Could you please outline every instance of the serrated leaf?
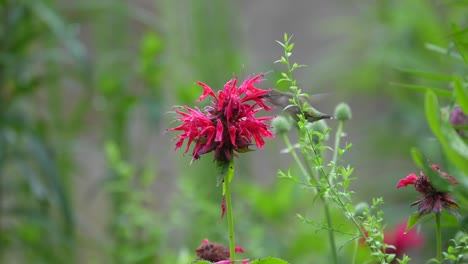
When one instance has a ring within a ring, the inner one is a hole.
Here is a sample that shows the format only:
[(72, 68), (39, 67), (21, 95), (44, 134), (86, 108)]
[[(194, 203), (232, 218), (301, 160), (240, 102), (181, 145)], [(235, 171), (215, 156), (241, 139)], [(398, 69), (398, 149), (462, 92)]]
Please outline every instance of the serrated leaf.
[(252, 261), (251, 264), (290, 264), (286, 261), (278, 258), (270, 257), (266, 257), (268, 258), (259, 259)]
[(420, 215), (416, 213), (417, 214), (413, 214), (409, 219), (407, 223), (407, 226), (405, 230), (405, 234), (410, 230), (420, 221), (428, 214)]
[(456, 101), (463, 111), (464, 113), (468, 113), (468, 90), (463, 84), (463, 79), (459, 76), (455, 75), (453, 78), (455, 89)]

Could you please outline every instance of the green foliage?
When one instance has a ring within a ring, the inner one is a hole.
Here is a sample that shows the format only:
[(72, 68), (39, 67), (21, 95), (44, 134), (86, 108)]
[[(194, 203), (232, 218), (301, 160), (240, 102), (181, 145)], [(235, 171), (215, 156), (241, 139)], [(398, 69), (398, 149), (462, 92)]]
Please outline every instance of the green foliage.
[[(371, 256), (381, 263), (390, 263), (395, 259), (395, 255), (386, 253), (387, 246), (383, 241), (384, 236), (383, 227), (383, 212), (376, 207), (383, 203), (382, 198), (374, 199), (371, 208), (366, 210), (358, 217), (352, 204), (352, 196), (353, 192), (348, 189), (354, 169), (349, 165), (345, 167), (338, 165), (343, 155), (351, 148), (352, 144), (347, 144), (344, 149), (340, 148), (340, 142), (343, 132), (344, 123), (351, 118), (351, 109), (345, 104), (338, 105), (336, 113), (339, 124), (336, 132), (334, 148), (328, 147), (325, 143), (329, 129), (321, 132), (310, 129), (314, 126), (309, 126), (304, 114), (304, 107), (297, 98), (304, 96), (296, 85), (297, 81), (293, 78), (293, 72), (297, 67), (291, 67), (290, 59), (294, 45), (291, 42), (291, 38), (284, 34), (284, 43), (279, 42), (286, 52), (278, 62), (286, 66), (286, 72), (281, 73), (282, 77), (277, 83), (286, 82), (290, 84), (290, 89), (294, 96), (291, 100), (291, 105), (300, 108), (299, 120), (297, 124), (299, 131), (299, 148), (303, 162), (298, 157), (286, 134), (282, 135), (289, 152), (292, 156), (304, 175), (305, 180), (296, 180), (299, 178), (288, 173), (279, 172), (279, 177), (288, 179), (305, 186), (314, 192), (315, 196), (314, 201), (318, 198), (322, 203), (326, 224), (318, 224), (299, 215), (302, 220), (328, 232), (329, 248), (334, 263), (338, 263), (339, 259), (336, 242), (335, 234), (347, 235), (352, 237), (346, 243), (360, 238), (364, 240), (371, 250)], [(348, 233), (335, 229), (333, 224), (329, 205), (332, 201), (355, 228), (353, 233)], [(325, 152), (329, 149), (333, 154), (332, 160), (328, 164), (325, 160)]]
[(118, 146), (114, 142), (109, 142), (104, 146), (110, 172), (112, 176), (105, 185), (106, 191), (112, 196), (114, 211), (111, 224), (111, 228), (114, 242), (112, 248), (114, 263), (138, 263), (140, 264), (157, 262), (161, 257), (157, 255), (156, 249), (158, 248), (162, 234), (161, 225), (157, 215), (145, 206), (149, 201), (147, 201), (144, 194), (149, 191), (151, 184), (154, 180), (152, 175), (153, 167), (149, 166), (141, 172), (136, 172), (134, 168), (122, 159)]
[[(73, 168), (68, 139), (74, 132), (68, 119), (78, 119), (82, 117), (78, 107), (69, 106), (66, 115), (61, 101), (59, 85), (66, 79), (58, 70), (67, 71), (80, 77), (83, 84), (88, 80), (87, 61), (83, 53), (83, 46), (68, 23), (64, 20), (50, 1), (15, 1), (5, 0), (0, 2), (0, 102), (0, 201), (2, 201), (0, 225), (2, 236), (0, 247), (0, 260), (17, 257), (19, 261), (39, 263), (74, 263), (76, 212), (71, 198), (73, 193), (70, 187), (70, 174)], [(37, 100), (39, 94), (46, 98)], [(16, 252), (28, 252), (23, 255)], [(69, 65), (63, 66), (67, 60)]]

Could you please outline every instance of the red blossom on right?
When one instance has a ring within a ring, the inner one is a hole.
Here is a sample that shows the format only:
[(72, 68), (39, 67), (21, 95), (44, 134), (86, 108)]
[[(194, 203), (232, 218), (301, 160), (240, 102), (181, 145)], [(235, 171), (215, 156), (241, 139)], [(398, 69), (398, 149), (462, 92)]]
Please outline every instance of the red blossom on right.
[[(404, 187), (410, 185), (414, 185), (415, 190), (419, 192), (421, 195), (420, 199), (410, 205), (418, 205), (418, 214), (423, 215), (428, 214), (432, 212), (437, 214), (441, 213), (442, 209), (445, 209), (454, 215), (459, 216), (458, 212), (456, 210), (459, 206), (452, 198), (448, 193), (439, 191), (430, 183), (430, 179), (424, 175), (421, 170), (419, 177), (412, 173), (398, 182), (397, 188)], [(431, 166), (433, 170), (437, 171), (443, 177), (453, 184), (459, 184), (451, 175), (449, 175), (445, 172), (440, 171), (439, 166), (435, 164)]]
[[(394, 247), (387, 247), (386, 252), (388, 254), (395, 254), (397, 258), (401, 258), (404, 254), (408, 252), (409, 250), (419, 248), (423, 246), (425, 241), (424, 237), (415, 230), (417, 229), (412, 229), (405, 233), (406, 227), (407, 227), (406, 223), (400, 223), (398, 226), (391, 230), (386, 230), (384, 234), (384, 243), (388, 245), (392, 245)], [(398, 263), (395, 260), (394, 263)]]

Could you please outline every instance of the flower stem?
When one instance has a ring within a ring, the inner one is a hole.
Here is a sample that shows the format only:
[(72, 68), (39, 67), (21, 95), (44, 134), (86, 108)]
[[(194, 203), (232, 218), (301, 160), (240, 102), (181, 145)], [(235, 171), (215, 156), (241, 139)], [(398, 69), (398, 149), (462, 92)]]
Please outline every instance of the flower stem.
[(336, 178), (336, 174), (335, 172), (338, 160), (338, 151), (340, 144), (340, 140), (343, 132), (344, 126), (344, 122), (342, 121), (340, 121), (335, 135), (335, 142), (332, 160), (333, 167), (332, 168), (329, 177), (332, 183), (334, 178)]
[[(332, 225), (330, 210), (328, 204), (327, 200), (322, 196), (320, 196), (320, 200), (322, 201), (324, 208), (325, 215), (328, 227), (328, 232), (329, 238), (332, 254), (333, 259), (333, 263), (338, 264), (338, 257)], [(288, 149), (296, 163), (299, 167), (304, 176), (308, 182), (312, 179), (313, 181), (317, 183), (319, 179), (315, 179), (313, 172), (311, 170), (310, 166), (304, 167), (292, 145), (289, 140), (289, 139), (285, 133), (283, 133), (283, 139)]]
[(442, 252), (441, 239), (442, 241), (441, 234), (441, 229), (440, 216), (441, 215), (436, 213), (436, 235), (437, 259), (438, 263), (442, 263)]
[(230, 183), (234, 175), (234, 159), (232, 159), (229, 164), (229, 166), (227, 174), (224, 180), (224, 190), (226, 198), (226, 207), (228, 224), (229, 234), (229, 240), (230, 258), (231, 260), (235, 260), (235, 245), (234, 228), (232, 210), (231, 194), (230, 187)]
[(332, 226), (330, 211), (328, 204), (328, 202), (324, 199), (322, 199), (325, 213), (326, 218), (328, 227), (328, 232), (331, 249), (332, 253), (333, 263), (338, 264), (338, 257), (335, 240), (334, 236), (334, 232)]
[(310, 176), (309, 174), (300, 160), (286, 133), (282, 133), (283, 140), (285, 143), (289, 152), (290, 152), (294, 160), (299, 167), (299, 168), (306, 179), (308, 183), (310, 180)]

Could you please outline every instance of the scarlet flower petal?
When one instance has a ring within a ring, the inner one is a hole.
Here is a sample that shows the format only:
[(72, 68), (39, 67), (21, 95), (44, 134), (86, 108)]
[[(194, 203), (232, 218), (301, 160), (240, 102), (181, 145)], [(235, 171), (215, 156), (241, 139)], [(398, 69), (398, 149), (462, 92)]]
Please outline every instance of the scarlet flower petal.
[(176, 109), (175, 112), (180, 116), (176, 119), (183, 123), (176, 127), (166, 130), (182, 132), (174, 138), (177, 139), (175, 149), (178, 150), (186, 141), (186, 148), (184, 154), (188, 152), (192, 145), (194, 145), (192, 154), (193, 158), (192, 160), (200, 158), (200, 155), (213, 151), (215, 161), (226, 162), (232, 160), (235, 150), (246, 149), (251, 145), (254, 139), (258, 148), (263, 148), (265, 142), (264, 138), (273, 138), (274, 136), (266, 122), (274, 117), (263, 117), (254, 116), (261, 110), (271, 110), (264, 103), (264, 96), (270, 90), (255, 88), (255, 84), (260, 82), (264, 74), (260, 74), (253, 78), (247, 78), (238, 88), (238, 83), (236, 78), (231, 79), (224, 85), (224, 89), (217, 92), (217, 94), (207, 85), (201, 82), (197, 82), (203, 89), (203, 93), (197, 101), (205, 100), (209, 95), (213, 98), (211, 104), (205, 107), (203, 112), (197, 108), (192, 108), (184, 106), (185, 111)]
[(238, 253), (244, 253), (245, 252), (243, 248), (239, 246), (236, 246), (235, 248), (235, 252)]
[(201, 82), (197, 82), (197, 84), (201, 85), (203, 87), (204, 91), (202, 95), (196, 100), (197, 102), (200, 101), (204, 100), (208, 95), (210, 95), (214, 98), (216, 99), (216, 96), (212, 89), (207, 85)]
[(397, 185), (397, 188), (404, 187), (406, 187), (408, 185), (414, 185), (417, 180), (418, 180), (418, 176), (415, 175), (417, 174), (410, 174), (405, 178), (400, 180)]
[(217, 142), (221, 142), (223, 139), (223, 133), (224, 127), (221, 121), (218, 120), (217, 123), (216, 130), (216, 134), (215, 141)]
[(406, 227), (407, 226), (406, 222), (401, 222), (397, 227), (392, 230), (384, 231), (384, 244), (392, 245), (396, 248), (388, 248), (386, 253), (391, 254), (396, 254), (397, 257), (401, 257), (405, 252), (406, 254), (409, 250), (419, 248), (423, 246), (425, 242), (424, 236), (418, 233), (414, 228), (405, 233)]

